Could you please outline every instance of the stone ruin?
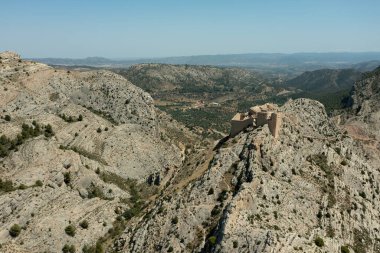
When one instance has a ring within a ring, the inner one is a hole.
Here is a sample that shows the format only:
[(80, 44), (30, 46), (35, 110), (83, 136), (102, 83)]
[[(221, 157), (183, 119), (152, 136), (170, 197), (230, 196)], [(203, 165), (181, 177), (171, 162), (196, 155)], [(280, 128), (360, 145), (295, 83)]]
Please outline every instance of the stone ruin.
[(231, 120), (231, 128), (230, 135), (231, 137), (235, 136), (240, 132), (249, 126), (258, 127), (268, 124), (269, 129), (272, 135), (277, 139), (281, 125), (282, 114), (276, 110), (277, 106), (272, 104), (264, 104), (266, 105), (251, 107), (247, 113), (237, 113)]

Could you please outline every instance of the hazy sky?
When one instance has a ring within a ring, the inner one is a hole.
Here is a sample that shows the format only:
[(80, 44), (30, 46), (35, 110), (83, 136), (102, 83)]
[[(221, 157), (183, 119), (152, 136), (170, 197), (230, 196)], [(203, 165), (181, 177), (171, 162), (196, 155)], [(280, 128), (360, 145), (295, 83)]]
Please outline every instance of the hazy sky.
[(176, 56), (185, 55), (274, 52), (285, 52), (380, 51), (380, 0), (221, 0), (87, 0), (0, 0), (0, 51), (11, 50), (21, 53), (23, 57), (66, 57), (77, 58), (91, 56), (101, 56), (113, 58)]

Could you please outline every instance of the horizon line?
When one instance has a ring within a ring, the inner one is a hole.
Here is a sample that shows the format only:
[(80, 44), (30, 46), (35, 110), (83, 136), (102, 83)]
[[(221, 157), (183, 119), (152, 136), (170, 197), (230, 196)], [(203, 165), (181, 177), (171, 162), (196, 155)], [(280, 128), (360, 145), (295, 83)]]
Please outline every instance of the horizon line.
[[(25, 57), (25, 59), (64, 59), (79, 60), (95, 58), (100, 58), (110, 60), (120, 61), (127, 60), (133, 60), (156, 59), (174, 58), (191, 57), (201, 57), (208, 56), (206, 57), (221, 56), (246, 55), (284, 55), (307, 54), (379, 54), (380, 51), (321, 51), (317, 52), (307, 51), (302, 51), (298, 52), (260, 52), (238, 53), (229, 53), (211, 54), (187, 55), (165, 56), (156, 56), (134, 57), (119, 57), (115, 58), (113, 57), (95, 56), (77, 57), (79, 58), (73, 57), (56, 57), (52, 56), (46, 57)], [(6, 50), (1, 52), (9, 51), (14, 52), (10, 50)]]

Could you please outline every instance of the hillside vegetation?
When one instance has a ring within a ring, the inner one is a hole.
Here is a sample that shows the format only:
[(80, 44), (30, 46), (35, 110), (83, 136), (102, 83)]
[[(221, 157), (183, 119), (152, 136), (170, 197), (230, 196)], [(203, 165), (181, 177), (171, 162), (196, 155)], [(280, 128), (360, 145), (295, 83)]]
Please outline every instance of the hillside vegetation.
[(327, 93), (350, 89), (352, 88), (354, 83), (361, 77), (361, 73), (353, 69), (343, 69), (339, 70), (333, 69), (319, 69), (321, 70), (309, 71), (305, 72), (299, 76), (290, 80), (286, 81), (284, 84), (285, 87), (289, 87), (299, 89), (305, 92), (322, 93)]

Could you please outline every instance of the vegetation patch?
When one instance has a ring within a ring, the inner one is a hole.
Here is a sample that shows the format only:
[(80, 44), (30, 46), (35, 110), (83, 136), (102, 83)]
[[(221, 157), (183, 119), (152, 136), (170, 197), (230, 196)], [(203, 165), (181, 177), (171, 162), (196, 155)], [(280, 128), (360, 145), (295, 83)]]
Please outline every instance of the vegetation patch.
[(77, 147), (66, 146), (60, 145), (60, 149), (65, 150), (71, 150), (91, 160), (97, 161), (98, 162), (104, 165), (108, 165), (107, 162), (98, 155), (87, 151), (81, 148)]
[(68, 116), (64, 115), (66, 114), (59, 114), (59, 118), (60, 117), (66, 122), (71, 123), (75, 122), (84, 120), (83, 119), (83, 117), (84, 116), (80, 115), (78, 117)]
[(13, 186), (13, 182), (10, 180), (2, 181), (4, 180), (0, 179), (0, 192), (10, 192), (15, 190), (17, 189)]
[(212, 128), (225, 133), (228, 133), (230, 129), (230, 120), (235, 112), (229, 108), (209, 107), (203, 108), (192, 108), (185, 110), (177, 109), (173, 109), (169, 107), (165, 106), (156, 106), (160, 109), (168, 113), (177, 121), (183, 123), (187, 127), (191, 129), (195, 127), (201, 127), (206, 130)]
[(367, 252), (369, 247), (372, 245), (372, 241), (369, 235), (370, 235), (368, 231), (364, 228), (361, 228), (361, 230), (355, 228), (353, 232), (354, 234), (354, 242), (353, 249), (355, 253), (363, 253)]
[(336, 204), (336, 201), (334, 187), (334, 171), (332, 167), (328, 164), (326, 155), (322, 154), (320, 154), (316, 155), (308, 156), (307, 159), (308, 161), (313, 163), (319, 167), (325, 174), (327, 181), (324, 185), (324, 190), (327, 191), (328, 195), (328, 207), (330, 208)]
[(36, 137), (43, 134), (47, 137), (50, 137), (54, 135), (54, 133), (51, 125), (49, 124), (45, 126), (43, 126), (39, 124), (35, 121), (34, 120), (31, 126), (27, 124), (22, 124), (21, 131), (21, 133), (17, 135), (17, 137), (13, 139), (11, 139), (3, 135), (0, 138), (0, 158), (8, 156), (12, 150), (17, 151), (18, 150), (18, 146), (22, 145), (25, 141), (34, 137)]
[(86, 245), (82, 248), (82, 252), (85, 253), (104, 253), (105, 251), (104, 247), (101, 241), (99, 240), (98, 240), (95, 245)]
[(65, 233), (70, 236), (74, 237), (76, 232), (76, 228), (72, 225), (67, 225), (69, 226), (65, 227)]
[(322, 238), (321, 237), (317, 237), (314, 241), (317, 246), (319, 247), (323, 247), (324, 246), (324, 242)]
[(21, 230), (21, 228), (18, 224), (14, 224), (10, 229), (9, 232), (10, 236), (15, 237), (16, 237), (20, 234)]
[(134, 183), (129, 185), (129, 192), (131, 195), (128, 202), (131, 207), (128, 209), (123, 213), (123, 217), (127, 220), (128, 220), (134, 217), (134, 216), (138, 216), (141, 212), (142, 211), (144, 202), (142, 201), (138, 192), (136, 188), (136, 183)]
[(115, 125), (116, 125), (120, 124), (108, 113), (105, 113), (99, 110), (97, 110), (93, 108), (90, 106), (86, 107), (85, 105), (84, 107), (93, 113), (105, 119)]
[(97, 197), (101, 199), (108, 200), (112, 200), (112, 198), (109, 198), (105, 196), (101, 188), (93, 183), (91, 183), (91, 185), (87, 188), (88, 194), (88, 198), (93, 198)]
[(350, 251), (348, 247), (349, 246), (341, 246), (340, 250), (341, 248), (341, 253), (350, 253)]
[(79, 223), (79, 224), (81, 228), (86, 229), (89, 227), (89, 224), (87, 220), (84, 220)]
[(76, 250), (74, 245), (71, 245), (65, 244), (63, 248), (62, 247), (62, 252), (65, 253), (75, 253), (76, 251)]

